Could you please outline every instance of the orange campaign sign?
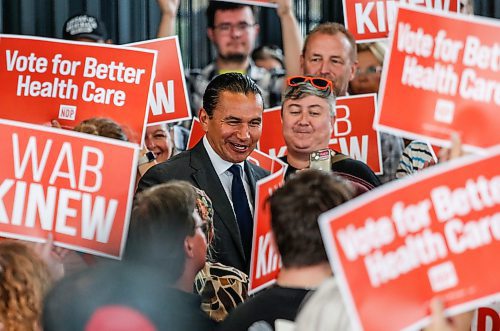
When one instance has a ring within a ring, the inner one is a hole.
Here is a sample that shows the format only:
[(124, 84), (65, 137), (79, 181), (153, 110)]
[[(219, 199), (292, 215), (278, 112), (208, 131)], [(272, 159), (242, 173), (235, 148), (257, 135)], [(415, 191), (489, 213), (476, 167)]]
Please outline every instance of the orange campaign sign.
[(265, 109), (262, 115), (262, 134), (257, 146), (259, 150), (273, 157), (279, 158), (287, 154), (287, 150), (285, 141), (282, 132), (281, 107), (273, 107), (275, 108)]
[(402, 7), (398, 10), (396, 26), (392, 39), (391, 51), (384, 65), (384, 70), (382, 75), (380, 109), (379, 116), (375, 118), (374, 126), (380, 130), (411, 138), (428, 140), (435, 145), (448, 146), (451, 133), (459, 134), (465, 150), (480, 150), (500, 143), (500, 83), (499, 68), (500, 44), (497, 37), (500, 32), (500, 24), (497, 20), (446, 13), (429, 12), (415, 8)]
[(205, 134), (205, 132), (198, 118), (194, 116), (191, 126), (190, 133), (187, 145), (187, 149), (191, 149), (192, 148), (202, 139)]
[(393, 30), (397, 5), (406, 3), (423, 7), (429, 10), (434, 10), (454, 12), (458, 12), (459, 8), (459, 0), (366, 0), (343, 0), (343, 6), (345, 26), (353, 35), (357, 42), (369, 42), (388, 38), (389, 32)]
[(0, 73), (3, 85), (0, 94), (0, 118), (38, 124), (50, 123), (54, 119), (58, 120), (63, 127), (72, 128), (83, 120), (94, 117), (106, 117), (112, 119), (124, 127), (130, 141), (142, 143), (149, 93), (156, 61), (156, 52), (144, 49), (96, 43), (84, 43), (44, 38), (9, 35), (0, 35)]
[[(376, 94), (364, 94), (337, 98), (336, 107), (336, 119), (330, 141), (330, 148), (349, 156), (354, 159), (364, 162), (377, 174), (382, 174), (382, 160), (380, 148), (380, 140), (378, 132), (373, 129), (373, 121), (377, 111)], [(273, 157), (280, 157), (286, 154), (286, 145), (282, 133), (281, 108), (279, 107), (263, 111), (262, 135), (258, 145), (259, 150)]]
[(44, 242), (51, 232), (55, 245), (107, 257), (118, 258), (122, 256), (128, 229), (128, 225), (135, 182), (137, 159), (137, 148), (134, 144), (77, 132), (0, 119), (0, 152), (4, 159), (0, 172), (0, 236), (40, 242)]
[(220, 1), (236, 3), (240, 4), (244, 4), (260, 6), (269, 7), (277, 7), (277, 5), (274, 1), (268, 0), (218, 0)]
[(277, 159), (272, 159), (271, 175), (258, 181), (256, 187), (256, 203), (254, 219), (254, 224), (249, 283), (248, 294), (253, 294), (275, 283), (277, 277), (281, 266), (281, 259), (278, 252), (272, 237), (270, 211), (269, 206), (266, 202), (273, 191), (283, 185), (287, 165)]
[(412, 177), (392, 182), (321, 215), (319, 219), (320, 228), (331, 265), (340, 287), (355, 329), (366, 330), (384, 330), (419, 329), (429, 322), (429, 300), (434, 297), (442, 298), (449, 314), (456, 314), (482, 306), (500, 298), (500, 287), (496, 262), (500, 253), (500, 175), (498, 165), (500, 161), (500, 145), (487, 151), (488, 156), (471, 156), (429, 168)]
[(191, 113), (185, 80), (183, 64), (177, 35), (172, 37), (168, 37), (128, 44), (130, 46), (154, 50), (158, 52), (156, 67), (156, 73), (152, 90), (150, 90), (148, 120), (147, 125), (174, 122), (191, 119)]

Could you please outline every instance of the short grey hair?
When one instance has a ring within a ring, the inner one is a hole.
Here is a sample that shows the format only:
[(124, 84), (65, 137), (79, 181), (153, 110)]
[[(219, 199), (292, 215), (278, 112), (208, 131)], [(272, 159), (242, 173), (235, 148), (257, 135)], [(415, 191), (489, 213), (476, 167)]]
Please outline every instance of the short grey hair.
[[(283, 101), (282, 106), (285, 101), (290, 99), (293, 100), (298, 100), (310, 95), (316, 96), (326, 100), (328, 103), (330, 111), (330, 115), (335, 118), (336, 114), (336, 108), (335, 110), (336, 103), (336, 99), (335, 94), (331, 91), (329, 87), (325, 90), (321, 90), (315, 87), (309, 82), (298, 83), (296, 86), (287, 86), (283, 95)], [(283, 111), (283, 105), (281, 110)]]

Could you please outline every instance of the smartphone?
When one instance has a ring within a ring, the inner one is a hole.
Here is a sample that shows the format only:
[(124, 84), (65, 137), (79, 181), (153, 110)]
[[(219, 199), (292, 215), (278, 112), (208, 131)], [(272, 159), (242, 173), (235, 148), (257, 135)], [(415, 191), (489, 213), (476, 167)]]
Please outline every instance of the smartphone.
[(310, 155), (310, 166), (308, 166), (312, 169), (316, 169), (326, 171), (331, 171), (331, 152), (329, 148), (325, 148), (317, 151), (312, 152)]

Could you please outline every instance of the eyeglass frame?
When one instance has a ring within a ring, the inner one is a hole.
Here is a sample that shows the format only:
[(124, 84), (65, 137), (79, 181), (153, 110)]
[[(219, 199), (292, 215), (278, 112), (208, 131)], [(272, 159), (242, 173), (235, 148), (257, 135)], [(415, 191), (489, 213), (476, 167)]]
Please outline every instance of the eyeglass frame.
[(373, 65), (369, 66), (364, 70), (362, 72), (360, 68), (359, 68), (356, 69), (355, 76), (358, 76), (362, 74), (369, 75), (374, 74), (381, 73), (382, 69), (383, 69), (381, 65), (376, 66)]
[(212, 27), (212, 29), (221, 31), (220, 32), (220, 33), (225, 34), (229, 34), (233, 29), (238, 31), (239, 32), (248, 32), (250, 28), (252, 28), (258, 25), (257, 23), (240, 22), (236, 24), (228, 23), (221, 23)]

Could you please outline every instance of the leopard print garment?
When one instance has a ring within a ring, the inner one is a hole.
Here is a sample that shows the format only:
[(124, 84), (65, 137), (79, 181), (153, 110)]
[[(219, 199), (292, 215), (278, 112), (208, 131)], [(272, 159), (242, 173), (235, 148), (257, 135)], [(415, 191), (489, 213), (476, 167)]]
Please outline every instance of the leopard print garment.
[(195, 279), (195, 288), (197, 293), (201, 295), (202, 299), (202, 303), (201, 308), (214, 320), (219, 322), (223, 320), (232, 309), (247, 299), (248, 281), (248, 276), (240, 270), (219, 263), (207, 262), (204, 268), (197, 275)]

